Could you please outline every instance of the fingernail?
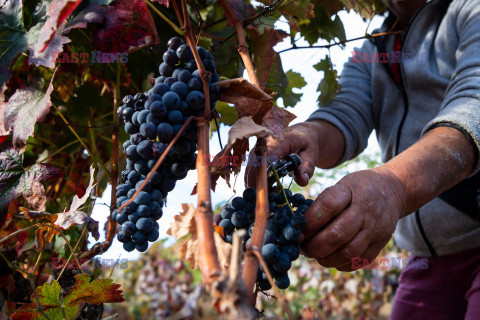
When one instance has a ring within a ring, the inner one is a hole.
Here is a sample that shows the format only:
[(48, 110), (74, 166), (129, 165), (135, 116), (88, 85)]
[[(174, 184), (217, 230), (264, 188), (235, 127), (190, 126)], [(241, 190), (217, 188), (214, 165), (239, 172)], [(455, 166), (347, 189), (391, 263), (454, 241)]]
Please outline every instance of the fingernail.
[(309, 179), (309, 177), (308, 173), (304, 172), (303, 174), (303, 178), (304, 178), (306, 183), (308, 183)]

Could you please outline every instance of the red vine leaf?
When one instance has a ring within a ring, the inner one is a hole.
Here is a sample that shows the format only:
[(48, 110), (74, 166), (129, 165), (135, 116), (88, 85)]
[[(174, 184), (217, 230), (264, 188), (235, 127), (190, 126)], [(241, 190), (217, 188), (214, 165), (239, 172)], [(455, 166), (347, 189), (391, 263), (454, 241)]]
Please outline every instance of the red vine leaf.
[(30, 55), (29, 58), (29, 63), (33, 63), (36, 65), (42, 65), (47, 67), (54, 68), (56, 59), (59, 53), (63, 51), (63, 45), (71, 41), (62, 34), (68, 18), (81, 2), (83, 0), (54, 0), (48, 5), (47, 18), (44, 25), (38, 24), (31, 29), (28, 33)]
[(13, 133), (13, 146), (22, 153), (26, 147), (26, 142), (29, 136), (33, 135), (35, 124), (38, 121), (44, 121), (50, 110), (51, 103), (50, 96), (53, 90), (53, 86), (51, 82), (45, 93), (32, 87), (27, 87), (16, 90), (12, 97), (6, 102), (0, 99), (0, 124), (0, 135), (7, 135)]
[[(253, 54), (253, 62), (257, 76), (261, 84), (285, 85), (281, 82), (288, 82), (281, 66), (282, 66), (279, 54), (272, 48), (278, 43), (288, 36), (286, 32), (272, 28), (268, 28), (264, 29), (263, 33), (260, 33), (258, 29), (250, 28), (247, 30), (251, 38), (250, 46), (254, 49)], [(274, 75), (270, 73), (274, 71)], [(270, 84), (269, 80), (272, 81)]]
[(103, 52), (116, 53), (128, 52), (130, 50), (146, 44), (158, 43), (159, 41), (154, 21), (144, 1), (142, 0), (118, 0), (111, 5), (101, 8), (101, 12), (103, 19), (102, 23), (97, 25), (93, 31), (92, 44), (96, 49)]
[[(199, 245), (197, 236), (197, 232), (195, 220), (195, 214), (196, 210), (193, 205), (186, 204), (182, 204), (183, 211), (178, 215), (174, 215), (174, 221), (167, 233), (177, 239), (176, 246), (179, 246), (180, 258), (185, 260), (189, 263), (191, 268), (195, 268), (198, 267), (198, 249)], [(230, 262), (231, 248), (216, 231), (214, 234), (214, 240), (220, 264), (225, 270), (228, 269), (229, 262)]]

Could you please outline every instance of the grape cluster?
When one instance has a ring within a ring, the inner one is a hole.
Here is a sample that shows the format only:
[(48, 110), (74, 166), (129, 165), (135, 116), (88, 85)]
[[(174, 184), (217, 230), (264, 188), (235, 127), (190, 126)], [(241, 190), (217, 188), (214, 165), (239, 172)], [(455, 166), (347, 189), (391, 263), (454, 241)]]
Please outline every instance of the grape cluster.
[[(285, 189), (285, 196), (281, 190), (279, 193), (274, 192), (270, 192), (268, 196), (270, 215), (265, 233), (262, 250), (262, 256), (267, 263), (270, 272), (274, 278), (276, 286), (281, 289), (285, 289), (291, 284), (287, 273), (291, 266), (292, 261), (296, 260), (299, 256), (299, 248), (298, 241), (301, 232), (300, 229), (306, 222), (305, 213), (309, 207), (313, 202), (313, 200), (304, 198), (302, 194), (292, 194), (291, 190)], [(232, 235), (235, 230), (246, 229), (248, 234), (243, 245), (244, 251), (250, 243), (254, 228), (256, 197), (256, 192), (255, 188), (247, 188), (243, 193), (243, 197), (235, 197), (222, 211), (216, 218), (216, 223), (223, 228), (224, 236), (224, 240), (230, 244), (232, 241)], [(261, 290), (269, 290), (271, 286), (264, 271), (260, 268), (257, 278), (257, 283)]]
[[(163, 56), (163, 61), (159, 67), (160, 76), (155, 80), (155, 85), (146, 93), (138, 93), (134, 96), (128, 95), (123, 98), (123, 104), (118, 109), (119, 117), (125, 121), (125, 131), (131, 136), (122, 146), (127, 158), (126, 168), (121, 175), (123, 183), (118, 186), (116, 190), (118, 208), (130, 200), (159, 158), (190, 116), (198, 116), (202, 114), (204, 106), (203, 84), (190, 47), (184, 43), (182, 39), (175, 37), (168, 41), (168, 49)], [(137, 250), (143, 252), (147, 250), (149, 242), (155, 242), (159, 236), (159, 224), (155, 221), (162, 217), (164, 203), (168, 193), (174, 189), (177, 181), (186, 178), (188, 171), (195, 168), (197, 145), (197, 134), (195, 125), (192, 121), (168, 153), (165, 159), (135, 199), (120, 212), (114, 210), (113, 219), (119, 223), (117, 239), (123, 243), (123, 248), (127, 251)], [(219, 79), (212, 55), (202, 47), (197, 47), (198, 52), (207, 71), (212, 73), (209, 86), (211, 109), (215, 107), (220, 95), (219, 87), (215, 84)]]

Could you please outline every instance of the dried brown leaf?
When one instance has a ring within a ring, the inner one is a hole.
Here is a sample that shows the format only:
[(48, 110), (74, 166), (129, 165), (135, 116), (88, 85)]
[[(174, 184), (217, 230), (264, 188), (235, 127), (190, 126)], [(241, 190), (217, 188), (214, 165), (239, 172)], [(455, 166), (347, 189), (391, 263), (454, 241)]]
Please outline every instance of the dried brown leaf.
[(260, 123), (263, 116), (273, 105), (273, 98), (243, 78), (237, 78), (223, 81), (215, 83), (221, 88), (221, 95), (220, 100), (224, 102), (234, 104), (239, 119), (246, 116), (251, 116), (255, 122)]
[[(167, 233), (177, 239), (177, 246), (179, 247), (180, 257), (188, 262), (192, 268), (197, 268), (199, 265), (197, 260), (199, 243), (198, 242), (195, 215), (196, 210), (194, 206), (190, 204), (182, 204), (183, 211), (178, 215), (174, 216), (174, 221)], [(214, 233), (214, 240), (220, 264), (227, 271), (231, 253), (231, 248), (222, 238), (219, 234)]]
[(261, 124), (265, 127), (269, 129), (273, 138), (280, 140), (282, 140), (284, 135), (289, 129), (289, 123), (294, 120), (296, 116), (283, 108), (273, 107), (266, 113), (262, 120)]

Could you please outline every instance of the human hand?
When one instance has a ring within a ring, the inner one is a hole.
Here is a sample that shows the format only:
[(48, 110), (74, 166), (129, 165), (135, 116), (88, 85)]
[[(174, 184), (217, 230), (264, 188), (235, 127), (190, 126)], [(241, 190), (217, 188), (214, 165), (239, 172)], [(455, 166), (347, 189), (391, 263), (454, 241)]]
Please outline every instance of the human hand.
[[(285, 133), (283, 140), (277, 140), (270, 137), (267, 138), (267, 150), (268, 158), (275, 160), (294, 153), (300, 156), (302, 164), (294, 171), (296, 183), (301, 186), (306, 186), (314, 171), (316, 165), (321, 165), (325, 167), (330, 167), (337, 163), (343, 152), (343, 148), (344, 144), (342, 135), (338, 129), (329, 123), (321, 121), (310, 121), (297, 124), (292, 126), (289, 131)], [(255, 186), (257, 173), (257, 167), (252, 163), (256, 160), (250, 157), (245, 176), (247, 186)]]
[(383, 166), (357, 172), (348, 175), (343, 178), (335, 185), (324, 190), (310, 207), (306, 213), (307, 222), (303, 229), (302, 247), (304, 254), (315, 259), (322, 265), (326, 267), (334, 267), (341, 271), (351, 271), (355, 269), (351, 258), (374, 259), (390, 239), (399, 219), (405, 215), (404, 209), (406, 200), (406, 196), (400, 181), (391, 171)]

